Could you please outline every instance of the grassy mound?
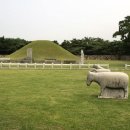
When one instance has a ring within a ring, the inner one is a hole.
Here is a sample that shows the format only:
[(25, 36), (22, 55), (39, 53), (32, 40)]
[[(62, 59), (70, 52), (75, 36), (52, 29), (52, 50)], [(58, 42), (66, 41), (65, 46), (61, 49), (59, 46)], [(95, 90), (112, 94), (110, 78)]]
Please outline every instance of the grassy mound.
[(10, 58), (14, 60), (19, 60), (23, 59), (27, 57), (27, 50), (28, 48), (32, 48), (32, 56), (34, 60), (34, 61), (43, 60), (50, 59), (54, 59), (62, 61), (77, 61), (78, 59), (77, 57), (61, 47), (54, 43), (50, 41), (43, 40), (39, 41), (41, 40), (37, 41), (34, 41), (20, 49), (13, 53), (14, 54), (9, 55)]

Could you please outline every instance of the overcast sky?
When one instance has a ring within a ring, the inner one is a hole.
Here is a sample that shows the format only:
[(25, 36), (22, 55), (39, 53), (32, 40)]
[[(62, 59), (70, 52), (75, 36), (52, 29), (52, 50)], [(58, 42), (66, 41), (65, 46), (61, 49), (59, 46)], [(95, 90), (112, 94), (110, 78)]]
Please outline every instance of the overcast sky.
[(106, 40), (113, 40), (112, 37), (113, 33), (118, 30), (118, 22), (123, 19), (130, 14), (130, 0), (0, 0), (0, 36), (19, 38), (23, 38), (27, 40), (58, 40), (60, 43), (64, 40), (70, 40), (74, 38), (94, 37), (98, 37), (102, 38)]

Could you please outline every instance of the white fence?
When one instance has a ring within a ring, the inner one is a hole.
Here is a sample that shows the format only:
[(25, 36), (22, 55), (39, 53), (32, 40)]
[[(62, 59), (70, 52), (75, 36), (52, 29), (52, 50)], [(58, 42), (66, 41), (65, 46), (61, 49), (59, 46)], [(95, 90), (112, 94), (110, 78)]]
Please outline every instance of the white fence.
[(2, 57), (4, 58), (0, 58), (0, 61), (3, 61), (1, 62), (6, 61), (10, 61), (10, 58), (6, 58)]
[(130, 65), (126, 64), (125, 65), (125, 69), (126, 69), (130, 68)]
[[(87, 69), (91, 68), (94, 64), (55, 64), (51, 63), (53, 64), (38, 63), (2, 63), (1, 61), (0, 65), (0, 69)], [(101, 66), (107, 68), (109, 68), (109, 64), (98, 64)]]

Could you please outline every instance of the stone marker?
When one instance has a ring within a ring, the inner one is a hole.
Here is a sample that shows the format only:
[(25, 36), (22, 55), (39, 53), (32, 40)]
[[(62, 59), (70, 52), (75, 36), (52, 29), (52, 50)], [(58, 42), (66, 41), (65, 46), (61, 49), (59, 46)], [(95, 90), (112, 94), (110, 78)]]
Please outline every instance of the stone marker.
[(31, 61), (32, 63), (32, 48), (28, 48), (27, 51), (27, 59), (28, 57)]
[(84, 64), (84, 53), (82, 49), (81, 52), (81, 64)]

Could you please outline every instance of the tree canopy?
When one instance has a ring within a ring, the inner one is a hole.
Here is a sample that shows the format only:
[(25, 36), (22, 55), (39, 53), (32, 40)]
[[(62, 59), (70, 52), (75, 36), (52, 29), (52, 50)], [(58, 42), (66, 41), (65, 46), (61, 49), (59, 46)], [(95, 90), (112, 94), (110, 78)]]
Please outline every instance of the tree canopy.
[(6, 38), (3, 36), (4, 37), (0, 37), (0, 54), (2, 55), (6, 55), (10, 54), (24, 46), (30, 42), (23, 39), (17, 38)]
[(123, 41), (123, 47), (122, 45), (125, 54), (130, 54), (130, 16), (126, 16), (128, 17), (125, 17), (125, 19), (121, 21), (119, 21), (119, 30), (114, 33), (113, 36), (113, 37), (120, 36), (121, 38), (122, 43)]
[(119, 55), (123, 54), (122, 46), (122, 42), (120, 41), (115, 41), (111, 42), (107, 40), (104, 40), (100, 38), (84, 37), (86, 38), (80, 39), (73, 39), (69, 41), (68, 40), (64, 40), (62, 44), (60, 45), (64, 48), (72, 53), (76, 55), (80, 55), (81, 51), (81, 49), (84, 50), (85, 55)]
[(120, 36), (122, 41), (126, 42), (130, 42), (130, 16), (126, 16), (128, 17), (125, 17), (125, 19), (121, 21), (119, 21), (119, 30), (114, 33), (113, 36), (114, 37), (118, 36), (119, 35)]

